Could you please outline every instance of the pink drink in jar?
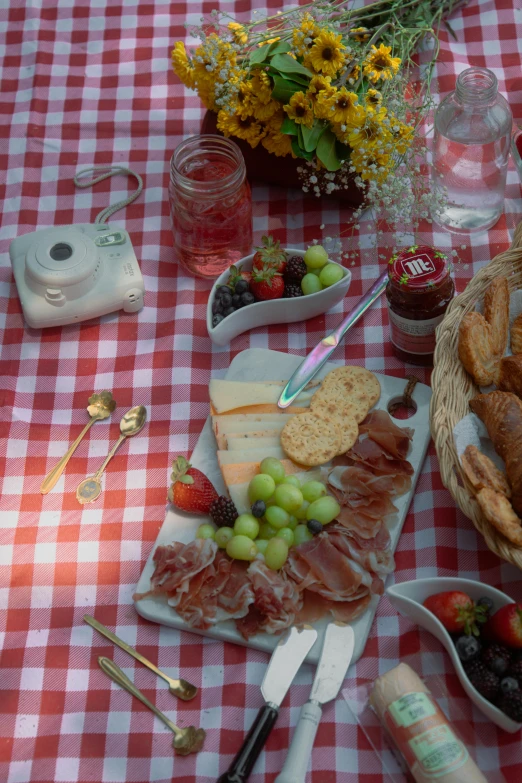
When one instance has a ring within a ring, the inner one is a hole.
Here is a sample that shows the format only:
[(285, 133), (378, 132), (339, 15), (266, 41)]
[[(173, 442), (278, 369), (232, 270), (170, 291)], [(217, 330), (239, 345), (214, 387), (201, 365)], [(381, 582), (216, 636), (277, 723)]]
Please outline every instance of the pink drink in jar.
[(216, 135), (201, 135), (188, 138), (177, 147), (171, 159), (169, 197), (176, 258), (184, 269), (197, 276), (213, 280), (230, 266), (249, 253), (252, 246), (252, 207), (250, 187), (247, 180), (244, 159), (238, 146), (232, 140)]

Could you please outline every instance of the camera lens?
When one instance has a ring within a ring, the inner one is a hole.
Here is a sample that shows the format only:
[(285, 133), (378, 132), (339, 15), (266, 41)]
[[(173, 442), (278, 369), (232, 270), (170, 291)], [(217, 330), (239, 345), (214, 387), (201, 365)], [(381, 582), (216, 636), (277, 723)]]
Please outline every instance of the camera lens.
[(53, 245), (49, 252), (51, 258), (56, 261), (64, 261), (68, 259), (72, 256), (73, 252), (72, 248), (68, 244), (64, 243), (58, 243)]

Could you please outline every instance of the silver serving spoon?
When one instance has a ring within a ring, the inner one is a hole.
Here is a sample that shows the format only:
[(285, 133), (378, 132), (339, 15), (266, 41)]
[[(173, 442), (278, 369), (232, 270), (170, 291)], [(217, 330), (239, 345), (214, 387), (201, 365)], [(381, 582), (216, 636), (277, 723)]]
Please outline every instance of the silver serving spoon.
[(107, 465), (125, 439), (133, 436), (139, 433), (143, 428), (146, 422), (146, 408), (142, 405), (131, 408), (123, 417), (120, 423), (120, 430), (121, 434), (118, 440), (109, 453), (101, 466), (94, 476), (86, 478), (81, 482), (76, 491), (76, 496), (79, 503), (84, 504), (96, 500), (102, 491), (101, 483), (100, 479)]

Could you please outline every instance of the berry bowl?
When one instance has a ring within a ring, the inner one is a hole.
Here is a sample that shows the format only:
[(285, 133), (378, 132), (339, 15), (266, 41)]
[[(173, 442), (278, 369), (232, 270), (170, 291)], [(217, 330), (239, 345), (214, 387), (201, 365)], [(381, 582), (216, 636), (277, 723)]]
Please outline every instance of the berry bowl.
[[(229, 277), (229, 270), (225, 270), (216, 281), (209, 296), (207, 307), (207, 329), (212, 342), (223, 347), (241, 333), (257, 327), (273, 324), (284, 324), (303, 321), (325, 313), (344, 298), (350, 286), (351, 280), (351, 272), (343, 266), (343, 277), (336, 283), (318, 292), (294, 298), (283, 298), (256, 302), (243, 307), (227, 316), (216, 326), (212, 326), (213, 317), (212, 308), (215, 292), (219, 286), (226, 285)], [(244, 272), (251, 272), (254, 254), (250, 254), (239, 261), (236, 265)], [(295, 248), (286, 248), (287, 257), (304, 256), (304, 250)]]
[(484, 597), (489, 598), (493, 603), (494, 610), (498, 610), (503, 606), (514, 603), (512, 599), (500, 591), (488, 585), (471, 580), (456, 578), (430, 578), (405, 582), (389, 587), (386, 591), (387, 597), (398, 612), (433, 634), (445, 647), (453, 663), (456, 673), (465, 692), (478, 709), (489, 719), (499, 727), (507, 732), (514, 733), (522, 729), (522, 724), (516, 722), (478, 692), (469, 680), (458, 655), (454, 642), (446, 629), (436, 616), (423, 606), (423, 602), (429, 597), (438, 593), (455, 590), (464, 592), (475, 602)]

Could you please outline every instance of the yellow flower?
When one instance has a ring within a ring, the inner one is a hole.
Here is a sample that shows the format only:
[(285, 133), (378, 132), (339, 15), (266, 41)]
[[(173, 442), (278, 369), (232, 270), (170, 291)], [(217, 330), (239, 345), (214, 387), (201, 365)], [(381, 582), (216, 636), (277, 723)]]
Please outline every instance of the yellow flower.
[(262, 42), (258, 43), (258, 47), (260, 47), (274, 43), (280, 40), (281, 40), (279, 35), (278, 37), (274, 37), (269, 39), (267, 39)]
[(179, 41), (175, 43), (171, 56), (173, 69), (184, 85), (190, 89), (194, 89), (196, 85), (195, 70), (189, 59), (183, 42)]
[(230, 22), (228, 25), (228, 29), (233, 33), (234, 41), (238, 44), (242, 45), (247, 43), (248, 39), (248, 34), (243, 25), (236, 22)]
[(282, 134), (280, 130), (285, 114), (280, 108), (277, 113), (273, 115), (266, 124), (266, 134), (261, 142), (265, 149), (276, 156), (281, 157), (290, 154), (294, 159), (296, 157), (292, 149), (292, 137), (287, 134)]
[(306, 54), (313, 44), (313, 39), (320, 34), (320, 30), (311, 14), (305, 12), (302, 18), (300, 27), (293, 30), (292, 37), (292, 43), (295, 50), (296, 54), (302, 57)]
[(263, 103), (269, 103), (271, 99), (272, 87), (271, 81), (268, 75), (265, 71), (258, 69), (257, 68), (250, 82), (253, 94)]
[(372, 45), (372, 52), (366, 58), (364, 62), (364, 73), (371, 81), (376, 82), (380, 79), (386, 80), (391, 79), (397, 72), (401, 63), (401, 57), (390, 57), (391, 48), (381, 44), (378, 48)]
[(336, 92), (336, 88), (331, 85), (331, 76), (315, 75), (310, 81), (308, 88), (307, 94), (311, 99), (314, 104), (321, 94), (323, 98), (332, 95)]
[(305, 65), (311, 65), (315, 72), (320, 73), (334, 77), (344, 64), (346, 47), (342, 44), (341, 35), (336, 34), (328, 30), (324, 30), (314, 39), (314, 43), (305, 59)]
[(414, 133), (414, 128), (403, 123), (398, 120), (392, 120), (390, 130), (395, 143), (395, 150), (401, 154), (405, 154), (413, 141)]
[(353, 166), (362, 179), (376, 181), (382, 183), (388, 176), (392, 167), (392, 162), (389, 155), (372, 152), (364, 152), (360, 150), (356, 150), (351, 153), (350, 161)]
[(290, 99), (289, 103), (283, 107), (289, 117), (294, 120), (297, 124), (302, 124), (308, 127), (312, 126), (314, 119), (314, 115), (309, 98), (301, 91), (295, 93)]
[(354, 38), (357, 42), (365, 42), (369, 40), (370, 34), (369, 30), (365, 27), (358, 27), (350, 29), (350, 36)]
[(352, 148), (356, 149), (360, 147), (367, 150), (377, 146), (381, 146), (388, 143), (391, 137), (389, 132), (383, 124), (386, 114), (386, 108), (381, 108), (376, 111), (371, 111), (361, 115), (357, 120), (357, 127), (348, 133), (348, 142)]
[(264, 121), (268, 120), (277, 112), (280, 107), (280, 103), (275, 100), (270, 100), (267, 104), (254, 100), (253, 105), (253, 110), (254, 116), (257, 120)]
[(368, 110), (375, 110), (379, 108), (382, 101), (382, 94), (377, 90), (369, 88), (365, 96), (365, 105)]
[(348, 77), (347, 82), (351, 85), (355, 85), (355, 84), (358, 80), (360, 76), (361, 70), (359, 65), (355, 65), (351, 71)]
[(358, 96), (354, 93), (348, 91), (344, 86), (323, 102), (327, 110), (326, 117), (334, 122), (346, 124), (355, 119), (357, 115), (356, 109), (358, 101)]
[(253, 109), (254, 99), (251, 81), (244, 80), (240, 82), (237, 93), (235, 105), (237, 113), (244, 117), (252, 114)]
[(218, 114), (217, 123), (217, 129), (222, 132), (225, 136), (234, 136), (247, 141), (254, 148), (258, 145), (259, 141), (264, 137), (265, 131), (259, 123), (252, 117), (242, 117), (236, 114), (232, 115), (228, 114), (224, 110), (220, 110)]

